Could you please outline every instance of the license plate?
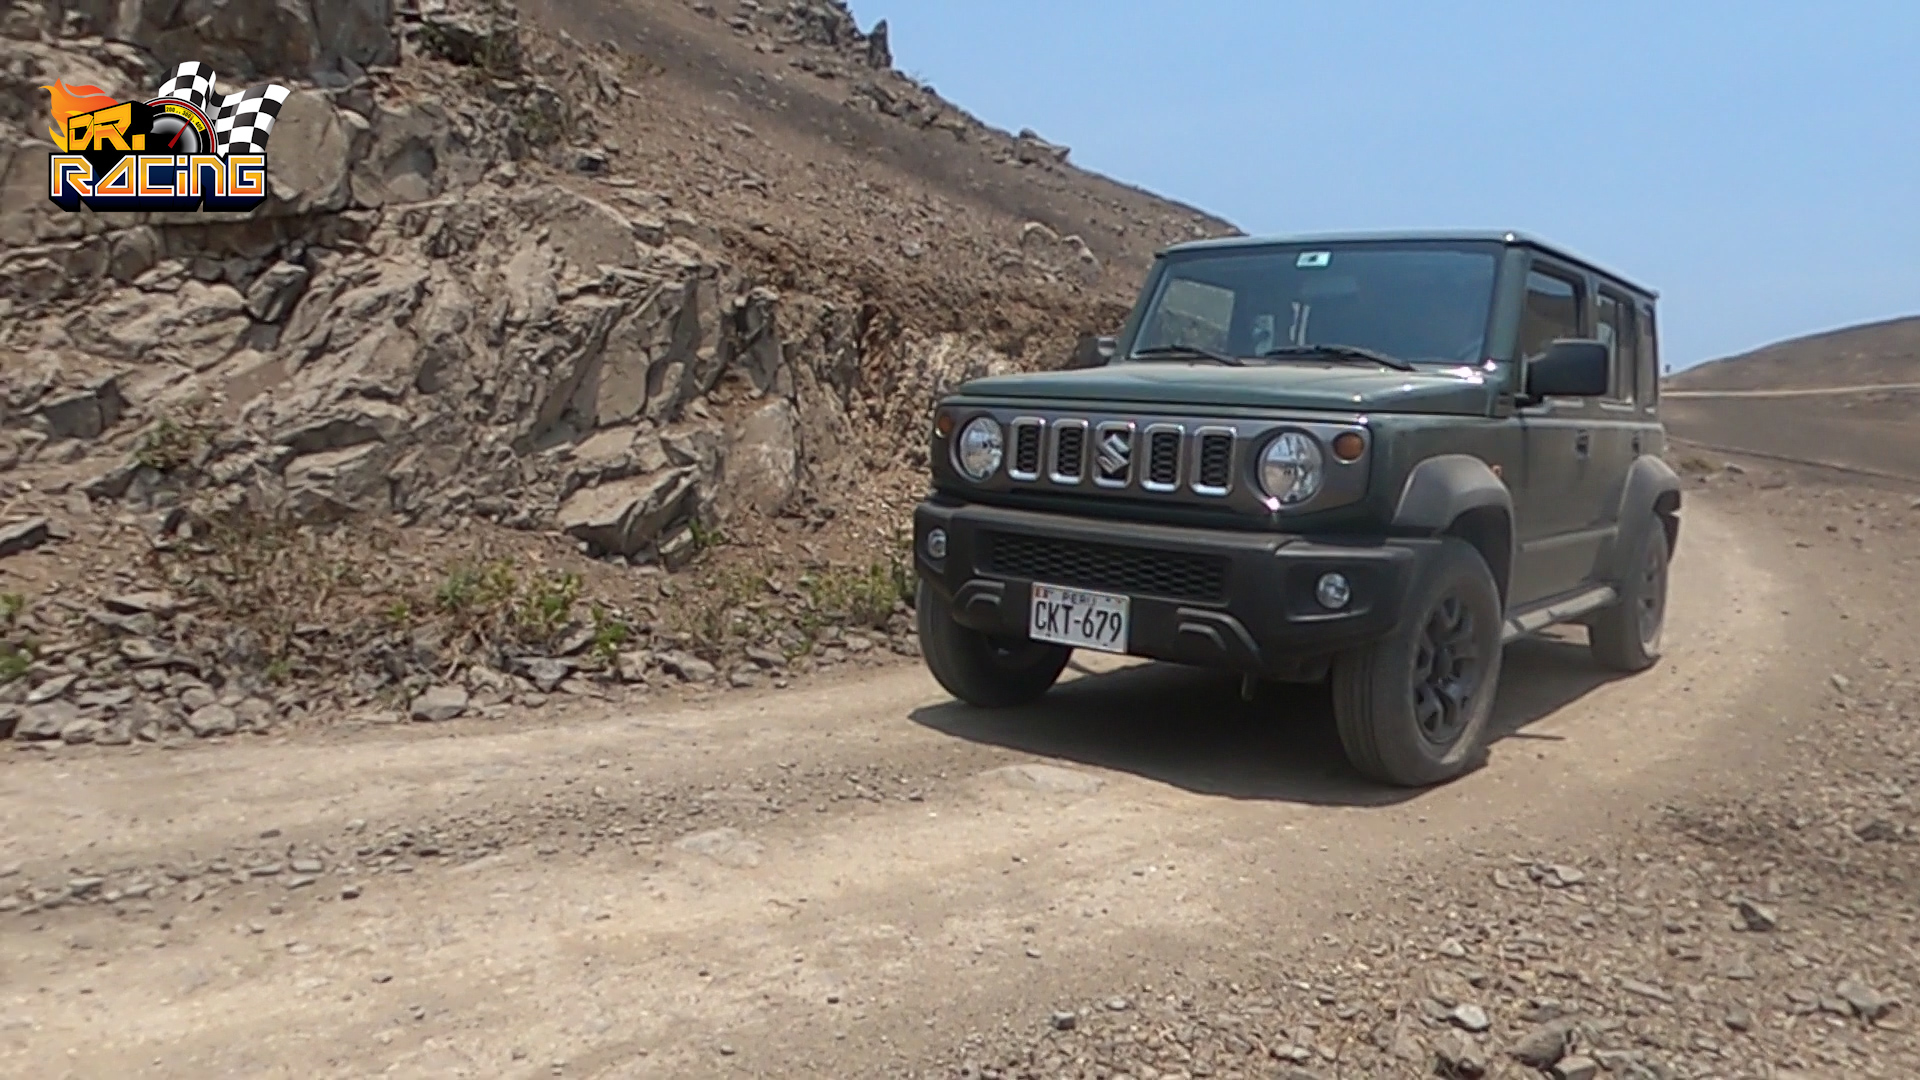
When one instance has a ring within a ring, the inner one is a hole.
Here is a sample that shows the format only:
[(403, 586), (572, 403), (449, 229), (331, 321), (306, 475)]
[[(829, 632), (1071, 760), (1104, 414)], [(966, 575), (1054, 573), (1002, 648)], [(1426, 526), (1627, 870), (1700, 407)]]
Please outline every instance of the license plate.
[(1127, 596), (1072, 589), (1037, 583), (1031, 586), (1030, 637), (1036, 640), (1114, 653), (1126, 653), (1128, 644), (1129, 600)]

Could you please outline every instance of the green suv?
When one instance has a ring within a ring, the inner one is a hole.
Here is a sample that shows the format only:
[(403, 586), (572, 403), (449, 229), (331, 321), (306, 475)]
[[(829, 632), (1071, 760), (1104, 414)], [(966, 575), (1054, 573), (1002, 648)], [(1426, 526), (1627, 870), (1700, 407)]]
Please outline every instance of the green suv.
[(1659, 657), (1670, 557), (1678, 538), (1679, 478), (1662, 460), (1655, 293), (1546, 243), (1518, 234), (1445, 232), (1203, 240), (1161, 251), (1124, 326), (1090, 367), (975, 379), (936, 405), (931, 443), (932, 491), (914, 513), (919, 629), (924, 659), (943, 688), (972, 705), (1004, 708), (1044, 695), (1077, 647), (1233, 671), (1247, 680), (1330, 681), (1340, 739), (1354, 767), (1377, 782), (1420, 787), (1457, 777), (1481, 760), (1506, 642), (1560, 623), (1584, 623), (1596, 661), (1620, 672), (1646, 669)]

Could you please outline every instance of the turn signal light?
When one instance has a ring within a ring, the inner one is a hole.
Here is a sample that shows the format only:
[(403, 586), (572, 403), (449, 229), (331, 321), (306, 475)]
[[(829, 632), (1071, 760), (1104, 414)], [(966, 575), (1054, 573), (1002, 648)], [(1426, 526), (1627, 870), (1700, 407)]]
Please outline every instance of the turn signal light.
[(1365, 439), (1356, 432), (1347, 431), (1337, 435), (1332, 442), (1332, 450), (1339, 461), (1350, 463), (1359, 459), (1365, 451)]
[(945, 411), (940, 411), (936, 416), (934, 427), (936, 434), (943, 438), (951, 436), (955, 423), (952, 413)]

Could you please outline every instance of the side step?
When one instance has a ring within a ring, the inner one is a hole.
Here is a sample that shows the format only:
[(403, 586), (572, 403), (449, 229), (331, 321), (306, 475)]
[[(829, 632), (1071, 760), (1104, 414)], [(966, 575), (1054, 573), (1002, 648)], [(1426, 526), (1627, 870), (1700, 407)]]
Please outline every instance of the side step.
[(1554, 625), (1567, 622), (1617, 602), (1618, 594), (1613, 586), (1598, 586), (1593, 588), (1510, 617), (1504, 622), (1502, 640), (1503, 644), (1540, 631)]

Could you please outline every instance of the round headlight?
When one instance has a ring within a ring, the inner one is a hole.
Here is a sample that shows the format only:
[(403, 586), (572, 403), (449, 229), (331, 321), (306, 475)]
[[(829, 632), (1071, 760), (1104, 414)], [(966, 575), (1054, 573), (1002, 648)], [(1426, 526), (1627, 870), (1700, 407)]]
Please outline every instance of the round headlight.
[(1259, 475), (1261, 485), (1268, 495), (1287, 506), (1296, 505), (1310, 499), (1320, 491), (1324, 477), (1324, 458), (1317, 442), (1302, 432), (1283, 432), (1270, 443), (1261, 456)]
[(981, 416), (967, 423), (961, 430), (955, 444), (954, 462), (959, 471), (968, 479), (977, 482), (986, 480), (998, 470), (1002, 462), (1004, 450), (1003, 435), (1000, 425), (990, 417)]

